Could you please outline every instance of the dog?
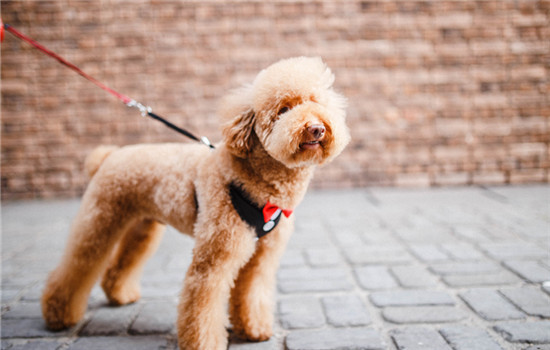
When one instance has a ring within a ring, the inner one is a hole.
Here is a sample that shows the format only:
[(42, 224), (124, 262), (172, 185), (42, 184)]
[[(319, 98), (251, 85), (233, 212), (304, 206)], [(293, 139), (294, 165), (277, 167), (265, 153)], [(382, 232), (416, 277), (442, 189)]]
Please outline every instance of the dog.
[(101, 285), (111, 305), (124, 305), (140, 299), (139, 281), (146, 259), (155, 252), (167, 224), (195, 238), (192, 261), (187, 271), (178, 307), (177, 332), (180, 349), (227, 349), (229, 320), (236, 335), (250, 341), (265, 341), (272, 336), (274, 293), (278, 263), (293, 229), (293, 211), (303, 198), (316, 166), (332, 161), (351, 140), (345, 120), (346, 99), (333, 89), (334, 75), (321, 58), (297, 57), (282, 60), (261, 71), (252, 83), (235, 90), (224, 99), (220, 111), (223, 140), (214, 150), (199, 144), (134, 145), (122, 147), (100, 146), (88, 156), (84, 165), (91, 177), (72, 227), (63, 258), (57, 268), (49, 275), (41, 300), (43, 316), (49, 329), (58, 330), (73, 326), (84, 316), (91, 288), (102, 275)]

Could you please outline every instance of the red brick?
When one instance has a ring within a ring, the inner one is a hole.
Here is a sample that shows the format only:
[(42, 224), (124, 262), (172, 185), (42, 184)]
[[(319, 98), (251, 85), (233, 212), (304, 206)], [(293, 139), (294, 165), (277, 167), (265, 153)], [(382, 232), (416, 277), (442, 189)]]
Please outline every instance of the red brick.
[(484, 172), (474, 173), (472, 177), (472, 181), (474, 184), (497, 185), (506, 183), (506, 176), (504, 172), (492, 171), (494, 172)]

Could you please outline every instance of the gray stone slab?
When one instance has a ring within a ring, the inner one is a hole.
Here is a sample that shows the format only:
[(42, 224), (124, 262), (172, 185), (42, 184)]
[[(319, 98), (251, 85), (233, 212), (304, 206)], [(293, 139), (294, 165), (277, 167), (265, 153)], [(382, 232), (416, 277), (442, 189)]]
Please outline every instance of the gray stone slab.
[(18, 303), (9, 307), (8, 311), (2, 315), (2, 319), (25, 318), (41, 318), (42, 316), (41, 308), (40, 303), (36, 302), (30, 303)]
[(318, 299), (311, 297), (294, 297), (290, 298), (286, 298), (279, 301), (278, 308), (278, 314), (281, 325), (286, 329), (312, 328), (319, 327), (325, 324), (325, 319), (321, 305)]
[(412, 265), (407, 266), (397, 266), (391, 267), (391, 271), (398, 281), (401, 286), (407, 288), (419, 288), (432, 287), (437, 285), (437, 279), (434, 275), (430, 274), (424, 266)]
[[(40, 282), (25, 290), (25, 291), (22, 295), (21, 300), (25, 301), (26, 302), (36, 302), (40, 301), (45, 285), (45, 280), (44, 282)], [(45, 274), (44, 277), (46, 276)]]
[(483, 259), (485, 256), (473, 246), (467, 243), (445, 243), (441, 245), (443, 250), (453, 258), (459, 260), (476, 260)]
[(504, 262), (504, 265), (512, 271), (529, 282), (538, 283), (546, 281), (550, 281), (550, 269), (542, 265), (536, 261), (530, 260), (509, 260)]
[(115, 336), (109, 337), (99, 336), (97, 337), (83, 337), (78, 339), (68, 347), (68, 350), (104, 350), (108, 349), (125, 350), (162, 350), (166, 349), (168, 341), (165, 338), (156, 336)]
[(70, 332), (70, 330), (59, 332), (52, 332), (46, 329), (44, 321), (40, 318), (32, 318), (30, 319), (24, 318), (22, 319), (3, 319), (1, 324), (2, 338), (38, 338), (67, 336)]
[(280, 267), (282, 268), (295, 267), (305, 267), (306, 263), (304, 256), (302, 253), (302, 250), (298, 249), (287, 249), (283, 255), (280, 262)]
[(177, 303), (174, 301), (150, 301), (144, 303), (135, 320), (128, 331), (132, 334), (158, 334), (169, 333), (174, 330), (177, 316)]
[(347, 269), (338, 267), (314, 268), (304, 267), (302, 268), (290, 268), (280, 269), (278, 273), (278, 288), (283, 293), (312, 292), (341, 291), (350, 290), (354, 287)]
[(398, 324), (419, 323), (438, 323), (453, 322), (461, 320), (467, 317), (465, 312), (455, 307), (447, 306), (416, 306), (412, 307), (387, 307), (381, 312), (384, 319), (390, 322)]
[(315, 247), (313, 248), (307, 248), (305, 251), (306, 259), (313, 267), (334, 266), (343, 265), (344, 260), (339, 252), (336, 248), (323, 248)]
[(395, 234), (405, 241), (409, 242), (413, 242), (418, 244), (432, 242), (443, 242), (453, 240), (453, 238), (446, 228), (431, 224), (421, 224), (420, 226), (412, 227), (409, 226), (395, 229)]
[(390, 335), (393, 339), (396, 345), (398, 350), (452, 350), (440, 334), (436, 330), (427, 328), (415, 327), (409, 327), (390, 331)]
[(328, 233), (325, 228), (321, 227), (313, 228), (308, 228), (302, 229), (301, 226), (304, 225), (309, 225), (312, 221), (308, 221), (300, 222), (298, 219), (296, 231), (292, 235), (289, 241), (289, 245), (292, 247), (331, 247), (333, 244)]
[(308, 330), (294, 331), (289, 334), (286, 339), (286, 348), (289, 350), (337, 350), (352, 349), (356, 350), (379, 349), (386, 349), (386, 346), (380, 335), (376, 330), (369, 328), (331, 328), (333, 329), (313, 330)]
[(502, 350), (499, 344), (484, 330), (480, 328), (472, 326), (455, 325), (453, 326), (446, 326), (440, 329), (440, 332), (454, 350)]
[(413, 254), (421, 260), (425, 262), (429, 262), (446, 261), (450, 259), (448, 254), (444, 251), (438, 246), (433, 244), (411, 244), (409, 247)]
[(485, 260), (485, 261), (471, 261), (466, 262), (460, 261), (454, 261), (442, 263), (435, 263), (430, 265), (430, 270), (439, 275), (471, 275), (493, 273), (497, 272), (502, 271), (502, 267), (494, 262)]
[(280, 350), (279, 344), (279, 340), (274, 336), (267, 341), (259, 342), (248, 342), (240, 340), (231, 340), (228, 350)]
[(179, 278), (178, 280), (167, 284), (155, 284), (143, 283), (141, 287), (142, 299), (149, 299), (156, 298), (161, 299), (170, 298), (174, 298), (179, 296), (181, 292), (183, 278)]
[(481, 317), (489, 321), (501, 320), (518, 319), (525, 318), (525, 314), (518, 310), (514, 305), (509, 302), (496, 291), (491, 289), (474, 289), (459, 294), (460, 296), (465, 302), (471, 308)]
[(6, 287), (2, 284), (2, 292), (0, 296), (1, 297), (1, 301), (3, 304), (12, 302), (19, 298), (19, 297), (22, 292), (23, 288), (11, 287)]
[(337, 225), (333, 225), (333, 231), (335, 232), (333, 236), (335, 241), (337, 245), (345, 249), (348, 247), (356, 246), (364, 244), (362, 237), (361, 231), (357, 229), (351, 228), (340, 227), (336, 224)]
[(140, 304), (131, 304), (126, 306), (114, 307), (109, 307), (105, 306), (99, 309), (92, 315), (91, 319), (80, 332), (80, 335), (85, 336), (112, 335), (122, 335), (126, 334), (129, 327), (135, 318), (141, 306)]
[(500, 292), (514, 304), (526, 313), (532, 316), (538, 316), (546, 318), (550, 318), (550, 297), (543, 292), (539, 288), (532, 286), (527, 286), (519, 288), (509, 288), (500, 290)]
[(509, 342), (526, 342), (535, 344), (546, 343), (550, 343), (550, 321), (546, 320), (541, 321), (523, 322), (517, 321), (513, 321), (499, 324), (493, 327), (495, 330)]
[[(16, 344), (9, 348), (9, 350), (56, 350), (63, 344), (55, 340), (31, 340), (23, 344)], [(6, 349), (3, 345), (1, 349)]]
[(548, 257), (548, 251), (534, 244), (517, 241), (519, 242), (503, 243), (487, 243), (481, 244), (481, 248), (488, 254), (495, 259), (508, 260), (516, 258), (526, 258), (530, 259), (537, 258), (544, 258)]
[(454, 305), (455, 303), (454, 299), (446, 292), (442, 291), (409, 290), (397, 290), (393, 291), (389, 291), (373, 292), (368, 295), (373, 304), (379, 307), (394, 306), (420, 306), (443, 305)]
[(443, 281), (448, 285), (452, 287), (463, 287), (486, 286), (493, 286), (514, 284), (522, 281), (515, 275), (505, 270), (495, 273), (489, 273), (470, 275), (448, 275), (442, 277)]
[(536, 345), (530, 346), (524, 349), (525, 350), (550, 350), (550, 344), (539, 344), (541, 345)]
[(478, 243), (486, 243), (491, 242), (491, 239), (487, 236), (487, 232), (484, 228), (479, 225), (454, 225), (452, 229), (454, 234), (460, 238), (467, 241)]
[(346, 259), (352, 264), (360, 265), (371, 264), (396, 264), (409, 262), (413, 261), (412, 256), (403, 248), (393, 245), (366, 245), (362, 246), (354, 246), (346, 248), (345, 252)]
[(357, 295), (351, 294), (350, 295), (332, 296), (325, 297), (321, 299), (324, 308), (328, 323), (333, 326), (337, 327), (364, 326), (371, 323), (371, 318), (365, 306), (361, 300)]
[(374, 290), (389, 289), (397, 287), (397, 283), (394, 278), (389, 272), (387, 267), (383, 266), (376, 265), (374, 266), (366, 266), (358, 267), (354, 269), (355, 275), (361, 287), (368, 290)]

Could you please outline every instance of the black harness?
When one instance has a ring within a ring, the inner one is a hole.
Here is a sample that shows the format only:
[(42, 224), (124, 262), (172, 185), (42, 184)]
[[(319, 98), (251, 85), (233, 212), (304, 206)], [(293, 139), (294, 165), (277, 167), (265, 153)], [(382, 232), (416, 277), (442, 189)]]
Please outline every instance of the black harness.
[(265, 206), (261, 208), (254, 204), (246, 192), (242, 188), (232, 182), (229, 186), (229, 192), (233, 206), (243, 221), (250, 225), (255, 231), (258, 239), (269, 233), (276, 227), (280, 220), (282, 212), (279, 208), (276, 210), (269, 220), (264, 220), (264, 210)]

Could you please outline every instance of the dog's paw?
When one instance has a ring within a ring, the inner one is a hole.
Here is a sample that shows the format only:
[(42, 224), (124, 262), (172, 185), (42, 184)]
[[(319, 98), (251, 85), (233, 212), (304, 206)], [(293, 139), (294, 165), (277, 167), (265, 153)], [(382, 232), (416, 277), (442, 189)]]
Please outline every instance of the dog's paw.
[(103, 289), (111, 305), (124, 305), (128, 304), (133, 303), (139, 300), (141, 296), (140, 288), (138, 284), (133, 284), (127, 283), (123, 285), (111, 288), (107, 288), (104, 284)]
[(254, 342), (260, 342), (269, 340), (272, 337), (273, 333), (270, 326), (270, 328), (268, 329), (256, 329), (256, 328), (248, 330), (247, 334), (245, 336), (246, 340)]
[(70, 297), (61, 292), (48, 288), (47, 287), (41, 300), (42, 314), (48, 329), (54, 331), (60, 331), (71, 327), (77, 324), (83, 317), (85, 312), (86, 304), (82, 305), (78, 305), (71, 300)]
[(60, 331), (71, 327), (77, 324), (77, 322), (83, 317), (80, 314), (74, 315), (68, 310), (64, 307), (55, 308), (48, 305), (43, 306), (43, 315), (47, 328), (52, 331)]
[(273, 336), (272, 326), (271, 322), (267, 321), (261, 321), (253, 324), (243, 325), (234, 325), (233, 331), (237, 337), (249, 341), (256, 342), (260, 342), (269, 340)]

